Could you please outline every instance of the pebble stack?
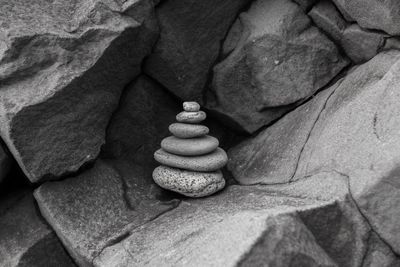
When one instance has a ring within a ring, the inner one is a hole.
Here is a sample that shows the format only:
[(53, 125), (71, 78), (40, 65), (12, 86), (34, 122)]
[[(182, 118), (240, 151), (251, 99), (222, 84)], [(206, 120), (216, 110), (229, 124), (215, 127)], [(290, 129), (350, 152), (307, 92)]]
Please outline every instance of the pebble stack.
[(169, 130), (173, 136), (165, 137), (161, 143), (161, 149), (157, 150), (154, 155), (155, 160), (163, 165), (156, 168), (153, 172), (153, 179), (160, 187), (191, 197), (202, 197), (210, 195), (224, 188), (225, 182), (222, 173), (220, 169), (226, 165), (228, 158), (224, 150), (218, 147), (219, 143), (218, 139), (208, 135), (209, 128), (200, 124), (206, 117), (206, 113), (200, 110), (200, 105), (195, 102), (183, 102), (183, 111), (176, 116), (177, 123), (174, 123), (169, 126)]

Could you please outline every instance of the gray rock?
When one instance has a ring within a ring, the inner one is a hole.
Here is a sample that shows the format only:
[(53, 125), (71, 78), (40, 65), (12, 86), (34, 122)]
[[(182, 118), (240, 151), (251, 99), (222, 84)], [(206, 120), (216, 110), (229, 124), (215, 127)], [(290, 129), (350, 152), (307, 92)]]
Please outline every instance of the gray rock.
[(300, 5), (301, 8), (306, 11), (310, 9), (315, 3), (319, 1), (320, 0), (292, 0), (299, 5)]
[(12, 196), (4, 197), (0, 199), (0, 265), (5, 267), (42, 266), (50, 266), (71, 267), (76, 266), (65, 251), (57, 237), (52, 230), (40, 216), (37, 212), (31, 192), (17, 191), (19, 192), (13, 192)]
[(105, 130), (111, 115), (117, 106), (122, 88), (140, 72), (141, 60), (151, 51), (151, 46), (157, 37), (157, 28), (153, 14), (152, 1), (129, 1), (124, 4), (96, 0), (91, 2), (83, 1), (11, 1), (1, 0), (0, 5), (0, 71), (1, 86), (0, 97), (1, 135), (21, 167), (31, 181), (35, 182), (45, 178), (55, 178), (76, 171), (86, 163), (94, 160), (98, 155), (105, 138)]
[(94, 266), (188, 266), (344, 266), (361, 266), (366, 250), (369, 228), (348, 196), (347, 179), (337, 174), (319, 174), (291, 184), (272, 186), (231, 186), (219, 194), (207, 198), (183, 201), (178, 207), (160, 217), (133, 230), (128, 238), (107, 248), (94, 260)]
[(336, 8), (334, 4), (329, 0), (322, 0), (317, 3), (310, 11), (308, 14), (316, 25), (319, 28), (331, 38), (339, 45), (343, 35), (343, 32), (347, 26), (347, 22), (344, 20), (342, 16)]
[(343, 35), (341, 41), (341, 45), (344, 50), (350, 59), (356, 64), (361, 63), (367, 61), (375, 56), (384, 44), (386, 35), (381, 33), (374, 32), (361, 29), (357, 24), (353, 24), (344, 30)]
[(251, 133), (278, 118), (307, 98), (330, 81), (348, 63), (339, 53), (335, 45), (311, 23), (308, 17), (298, 5), (288, 0), (272, 0), (270, 1), (255, 1), (247, 12), (241, 14), (239, 18), (242, 30), (241, 37), (233, 51), (221, 62), (215, 66), (212, 88), (215, 99), (210, 97), (207, 107), (228, 117), (236, 123), (241, 129)]
[(145, 67), (145, 72), (154, 78), (176, 95), (182, 99), (188, 101), (192, 101), (203, 102), (203, 93), (211, 68), (219, 55), (220, 44), (224, 38), (229, 28), (235, 19), (238, 13), (251, 0), (204, 0), (200, 1), (194, 0), (171, 0), (165, 2), (157, 8), (157, 15), (161, 30), (160, 36), (153, 53), (146, 62)]
[(345, 16), (349, 17), (356, 21), (361, 27), (371, 29), (375, 29), (382, 30), (392, 35), (400, 35), (400, 3), (396, 0), (389, 0), (385, 1), (377, 0), (333, 0), (337, 6)]
[(209, 128), (203, 125), (190, 124), (180, 123), (174, 123), (169, 126), (169, 131), (175, 136), (179, 138), (189, 138), (200, 137), (205, 135), (209, 133)]
[[(316, 111), (311, 113), (294, 111), (283, 118), (286, 122), (279, 122), (262, 132), (253, 140), (247, 141), (229, 152), (231, 160), (229, 165), (238, 180), (247, 184), (256, 183), (275, 183), (299, 180), (321, 171), (336, 172), (349, 178), (352, 196), (363, 214), (379, 237), (387, 243), (392, 250), (399, 254), (400, 241), (399, 228), (400, 213), (397, 208), (400, 198), (398, 190), (399, 143), (398, 136), (400, 121), (396, 114), (400, 113), (398, 103), (400, 96), (398, 88), (400, 68), (400, 54), (397, 50), (378, 54), (378, 55), (366, 63), (354, 69), (342, 80), (329, 89), (332, 93), (328, 98), (320, 96), (305, 104), (302, 108)], [(289, 125), (298, 125), (299, 129), (290, 134), (284, 135), (290, 131)], [(249, 159), (249, 167), (240, 168), (243, 158)], [(287, 165), (281, 164), (274, 165), (275, 159), (283, 159)], [(280, 147), (285, 146), (285, 149), (269, 151), (271, 146)], [(255, 144), (259, 144), (256, 151), (250, 151)], [(259, 173), (265, 173), (260, 180), (256, 177)], [(294, 156), (288, 153), (291, 148)], [(322, 105), (323, 109), (315, 108)]]
[(221, 172), (222, 171), (210, 172), (196, 172), (177, 169), (165, 166), (159, 166), (154, 170), (153, 174), (153, 178), (156, 183), (163, 188), (182, 194), (189, 197), (203, 197), (211, 195), (225, 187), (225, 181)]
[(206, 136), (195, 138), (186, 139), (182, 139), (172, 136), (164, 138), (161, 143), (161, 148), (166, 151), (173, 154), (184, 156), (198, 156), (210, 153), (214, 151), (218, 147), (219, 143), (218, 139), (214, 137), (206, 135)]
[(149, 78), (147, 76), (141, 75), (130, 85), (125, 90), (121, 100), (119, 108), (112, 118), (107, 131), (106, 143), (101, 154), (101, 158), (123, 159), (141, 168), (144, 175), (151, 180), (151, 173), (157, 165), (153, 158), (153, 152), (159, 148), (160, 140), (168, 135), (168, 127), (170, 122), (175, 120), (175, 116), (179, 112), (181, 105), (171, 95)]
[(171, 154), (167, 152), (162, 149), (157, 150), (154, 154), (154, 157), (156, 161), (163, 165), (187, 170), (203, 172), (215, 171), (220, 169), (225, 166), (228, 160), (226, 153), (223, 149), (218, 148), (211, 153), (205, 155), (199, 156), (192, 156), (188, 157)]
[(191, 112), (183, 111), (176, 115), (176, 119), (178, 122), (187, 123), (199, 123), (206, 119), (206, 113), (202, 111), (195, 112)]
[(11, 157), (8, 152), (5, 151), (5, 147), (2, 147), (4, 146), (0, 144), (0, 183), (6, 178), (10, 171), (13, 161)]
[(196, 102), (185, 102), (184, 101), (183, 106), (184, 111), (193, 112), (198, 112), (200, 109), (200, 105)]
[(128, 232), (142, 224), (153, 219), (178, 204), (175, 200), (170, 200), (158, 192), (157, 186), (153, 184), (151, 177), (147, 179), (140, 170), (133, 168), (130, 162), (124, 163), (120, 161), (108, 163), (98, 160), (93, 168), (76, 177), (57, 182), (48, 182), (39, 187), (35, 192), (35, 196), (44, 217), (56, 232), (66, 248), (80, 266), (92, 266), (92, 260), (106, 247), (116, 242), (125, 236)]

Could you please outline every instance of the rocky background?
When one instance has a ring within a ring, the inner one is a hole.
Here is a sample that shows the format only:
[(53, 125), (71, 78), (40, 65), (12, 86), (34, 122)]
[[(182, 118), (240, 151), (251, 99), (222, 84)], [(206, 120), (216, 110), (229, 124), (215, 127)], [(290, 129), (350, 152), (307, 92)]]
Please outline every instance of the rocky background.
[[(155, 0), (0, 0), (0, 132), (2, 139), (0, 154), (0, 266), (324, 266), (400, 266), (400, 13), (400, 2), (395, 0)], [(193, 200), (161, 189), (152, 182), (151, 173), (157, 165), (152, 156), (185, 100), (199, 102), (209, 115), (206, 124), (228, 152), (229, 164), (224, 171), (228, 186), (221, 192), (211, 197)]]

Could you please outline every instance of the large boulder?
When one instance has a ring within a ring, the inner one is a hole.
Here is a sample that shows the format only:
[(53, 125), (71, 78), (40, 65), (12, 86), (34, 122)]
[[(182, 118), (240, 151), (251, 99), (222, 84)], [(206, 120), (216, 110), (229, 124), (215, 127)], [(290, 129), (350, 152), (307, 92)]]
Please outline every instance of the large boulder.
[(337, 6), (347, 18), (354, 20), (362, 27), (372, 29), (382, 30), (392, 35), (400, 35), (400, 2), (396, 0), (384, 0), (386, 1), (378, 0), (333, 0)]
[(106, 162), (98, 160), (93, 168), (76, 177), (56, 182), (48, 182), (38, 188), (34, 194), (42, 214), (55, 231), (68, 251), (80, 266), (91, 266), (93, 260), (104, 248), (120, 241), (134, 229), (143, 224), (154, 219), (178, 204), (176, 200), (172, 199), (153, 184), (151, 177), (147, 179), (139, 169), (128, 162)]
[(0, 266), (11, 267), (24, 267), (33, 266), (42, 267), (49, 266), (72, 267), (76, 266), (66, 252), (55, 234), (52, 230), (40, 216), (35, 206), (34, 199), (31, 192), (21, 191), (15, 192), (11, 195), (0, 199)]
[(215, 66), (212, 89), (216, 99), (210, 98), (208, 104), (209, 108), (223, 114), (235, 122), (244, 130), (251, 133), (281, 116), (300, 102), (305, 100), (335, 77), (349, 62), (340, 55), (334, 43), (329, 40), (324, 34), (314, 27), (308, 17), (298, 5), (289, 0), (255, 1), (247, 12), (242, 13), (232, 29), (236, 34), (229, 34), (227, 40), (231, 44), (224, 47), (234, 48), (223, 61)]
[(0, 98), (0, 134), (29, 179), (33, 182), (49, 178), (56, 178), (75, 171), (96, 158), (105, 139), (105, 130), (112, 113), (117, 106), (122, 88), (140, 72), (140, 63), (149, 51), (157, 36), (157, 28), (151, 1), (128, 1), (123, 4), (101, 0), (87, 1), (80, 0), (72, 1), (12, 1), (0, 0), (0, 78), (1, 83)]
[(209, 77), (210, 70), (217, 59), (222, 41), (225, 37), (226, 33), (239, 12), (250, 0), (204, 0), (200, 1), (192, 0), (169, 0), (158, 7), (156, 11), (160, 26), (160, 37), (153, 52), (146, 62), (145, 67), (145, 72), (154, 78), (166, 87), (170, 91), (183, 100), (203, 102), (203, 92)]
[(219, 194), (208, 198), (182, 201), (178, 207), (151, 221), (133, 230), (128, 237), (120, 242), (106, 248), (102, 252), (94, 261), (94, 266), (188, 266), (296, 266), (361, 266), (367, 252), (377, 251), (384, 261), (391, 262), (395, 261), (395, 255), (386, 251), (379, 238), (375, 240), (370, 239), (373, 233), (348, 194), (348, 179), (338, 174), (317, 174), (308, 179), (284, 185), (268, 186), (230, 186)]
[(398, 222), (400, 218), (398, 207), (400, 203), (400, 193), (398, 189), (400, 185), (399, 171), (400, 161), (400, 142), (398, 133), (400, 122), (398, 101), (400, 100), (400, 51), (389, 51), (378, 55), (368, 62), (355, 68), (326, 92), (322, 93), (269, 128), (260, 133), (256, 138), (246, 141), (230, 151), (230, 168), (238, 181), (248, 184), (263, 183), (280, 183), (299, 180), (319, 172), (335, 172), (349, 178), (350, 190), (361, 212), (368, 220), (374, 230), (388, 245), (396, 253), (400, 254), (400, 231)]

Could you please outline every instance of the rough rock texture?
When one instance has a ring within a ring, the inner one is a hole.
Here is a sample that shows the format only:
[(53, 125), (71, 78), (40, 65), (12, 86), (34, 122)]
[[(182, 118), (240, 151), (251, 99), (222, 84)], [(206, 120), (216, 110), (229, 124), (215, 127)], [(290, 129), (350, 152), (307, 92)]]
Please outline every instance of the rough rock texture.
[(161, 187), (184, 195), (190, 197), (201, 197), (208, 196), (224, 188), (225, 182), (221, 171), (209, 172), (197, 172), (178, 169), (165, 166), (158, 166), (153, 172), (153, 178), (156, 183)]
[(0, 5), (0, 74), (0, 107), (1, 135), (29, 179), (34, 182), (44, 178), (55, 178), (76, 171), (87, 162), (92, 161), (96, 158), (104, 141), (105, 130), (112, 112), (117, 106), (122, 88), (139, 73), (142, 59), (148, 53), (157, 36), (157, 28), (152, 13), (152, 1), (129, 1), (123, 4), (98, 0), (90, 1), (26, 1), (22, 0), (12, 1), (1, 0)]
[(374, 57), (382, 48), (388, 35), (382, 32), (372, 31), (360, 28), (357, 23), (349, 25), (343, 18), (331, 1), (327, 0), (324, 0), (317, 3), (308, 14), (317, 26), (321, 29), (341, 47), (349, 58), (356, 64), (364, 62)]
[(161, 214), (177, 205), (176, 201), (167, 199), (161, 194), (156, 193), (158, 189), (152, 184), (152, 180), (145, 177), (128, 163), (117, 162), (114, 166), (99, 160), (94, 167), (81, 175), (58, 182), (49, 182), (38, 188), (35, 192), (35, 196), (43, 215), (62, 241), (64, 245), (80, 266), (90, 266), (93, 259), (106, 247), (117, 242), (133, 229), (144, 223), (152, 220)]
[[(269, 1), (255, 1), (247, 12), (241, 14), (236, 25), (240, 24), (241, 33), (240, 38), (232, 38), (238, 40), (234, 50), (221, 62), (215, 66), (212, 89), (215, 94), (215, 102), (211, 97), (208, 107), (227, 116), (248, 132), (253, 132), (262, 126), (278, 118), (299, 102), (307, 98), (330, 81), (348, 62), (341, 57), (336, 47), (327, 37), (311, 24), (310, 20), (298, 5), (288, 0), (271, 0)], [(232, 39), (227, 40), (232, 44)]]
[[(136, 229), (123, 241), (107, 248), (94, 260), (95, 266), (127, 266), (131, 265), (168, 266), (249, 266), (361, 266), (367, 247), (371, 230), (358, 211), (348, 194), (346, 177), (335, 174), (330, 175), (320, 174), (305, 180), (286, 185), (272, 186), (230, 186), (220, 194), (208, 198), (182, 202), (177, 208)], [(387, 254), (386, 259), (393, 259), (393, 255)]]
[(159, 21), (161, 34), (153, 53), (146, 62), (145, 71), (154, 78), (183, 100), (203, 102), (203, 91), (207, 81), (210, 70), (218, 56), (221, 42), (224, 38), (231, 24), (235, 19), (237, 14), (250, 0), (204, 0), (200, 1), (192, 0), (169, 0), (162, 4), (157, 10), (157, 17)]
[[(281, 121), (262, 132), (253, 140), (249, 140), (229, 152), (231, 160), (230, 169), (238, 180), (247, 184), (287, 182), (300, 179), (319, 172), (337, 173), (349, 179), (352, 194), (360, 210), (376, 232), (393, 251), (400, 255), (399, 213), (397, 208), (399, 204), (399, 165), (400, 151), (398, 134), (400, 122), (397, 115), (400, 111), (397, 103), (400, 98), (398, 87), (400, 78), (400, 51), (390, 51), (378, 55), (368, 62), (352, 70), (349, 74), (330, 89), (328, 98), (321, 95), (304, 105), (303, 110), (315, 110), (311, 112), (300, 112), (296, 110), (288, 115)], [(280, 139), (278, 135), (291, 130), (282, 123), (286, 121), (286, 125), (298, 125), (298, 129)], [(286, 164), (273, 164), (277, 157), (286, 160)], [(279, 147), (286, 146), (280, 150), (271, 150), (271, 146)], [(256, 147), (256, 143), (263, 145), (252, 151), (250, 147)], [(251, 163), (247, 166), (244, 162), (245, 157)], [(309, 122), (298, 123), (309, 118)], [(265, 173), (261, 178), (256, 175)], [(283, 127), (279, 132), (277, 127)], [(290, 165), (290, 171), (286, 170)]]
[(384, 0), (386, 1), (378, 0), (333, 0), (342, 13), (354, 20), (362, 27), (365, 28), (382, 30), (392, 35), (400, 35), (400, 2), (396, 0)]
[(21, 266), (39, 266), (50, 266), (71, 267), (76, 266), (66, 252), (55, 234), (39, 215), (34, 204), (34, 199), (31, 192), (19, 191), (21, 192), (15, 192), (10, 196), (0, 198), (0, 266), (8, 267)]
[(113, 117), (107, 130), (107, 136), (106, 143), (103, 149), (102, 158), (120, 158), (128, 160), (133, 164), (142, 167), (151, 179), (151, 173), (157, 165), (153, 158), (154, 151), (159, 148), (160, 140), (168, 135), (168, 124), (175, 119), (175, 115), (180, 111), (180, 104), (171, 97), (167, 92), (148, 77), (142, 75), (127, 88), (124, 93), (119, 108)]

